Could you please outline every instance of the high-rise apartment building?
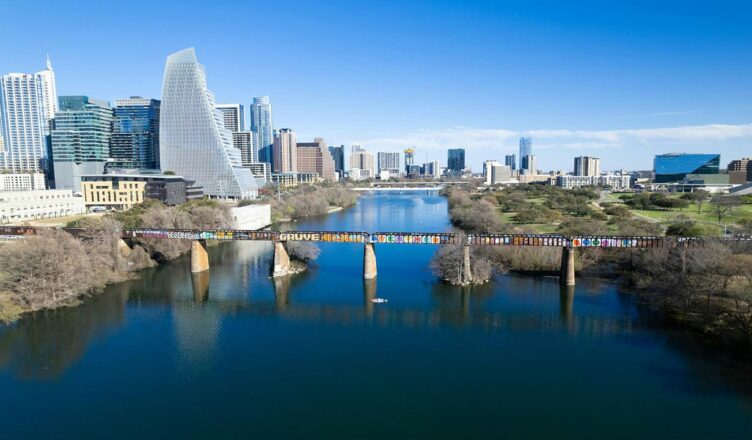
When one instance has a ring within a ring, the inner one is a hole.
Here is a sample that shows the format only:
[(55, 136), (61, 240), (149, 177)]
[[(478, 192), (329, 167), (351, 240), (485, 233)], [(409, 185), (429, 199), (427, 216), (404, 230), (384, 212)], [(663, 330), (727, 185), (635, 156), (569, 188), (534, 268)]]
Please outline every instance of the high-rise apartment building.
[(258, 136), (252, 131), (245, 130), (245, 113), (243, 104), (219, 104), (215, 107), (221, 113), (224, 127), (231, 132), (232, 136), (233, 146), (241, 151), (241, 161), (243, 166), (247, 168), (249, 164), (257, 162)]
[(517, 168), (517, 162), (515, 153), (510, 155), (506, 155), (505, 158), (505, 166), (511, 167), (510, 168), (510, 170), (516, 170)]
[(273, 155), (272, 168), (275, 173), (294, 173), (298, 172), (297, 165), (297, 147), (296, 134), (293, 129), (283, 128), (275, 132), (273, 144)]
[(465, 167), (465, 148), (456, 148), (454, 149), (448, 149), (447, 172), (454, 174), (461, 174)]
[(528, 137), (520, 137), (519, 142), (520, 170), (529, 170), (530, 168), (529, 164), (526, 161), (527, 156), (533, 155), (532, 148), (532, 138)]
[(113, 129), (111, 141), (110, 154), (111, 161), (107, 163), (107, 168), (150, 169), (159, 169), (159, 156), (160, 100), (148, 99), (137, 96), (126, 99), (115, 100)]
[(57, 110), (57, 98), (54, 72), (48, 58), (46, 70), (34, 74), (10, 73), (0, 77), (0, 148), (0, 169), (13, 172), (34, 173), (48, 171), (48, 138), (50, 130), (50, 121)]
[(302, 173), (316, 173), (320, 177), (328, 181), (336, 181), (334, 164), (334, 160), (329, 153), (325, 142), (323, 138), (315, 138), (314, 142), (306, 143), (297, 143), (297, 172)]
[(574, 157), (574, 176), (596, 176), (600, 175), (600, 159), (595, 157), (585, 156)]
[(370, 178), (375, 178), (376, 174), (376, 169), (374, 157), (371, 153), (366, 150), (360, 144), (353, 144), (349, 160), (349, 170), (358, 170), (361, 179)]
[(273, 148), (274, 138), (272, 120), (272, 109), (268, 96), (254, 97), (250, 110), (250, 129), (257, 135), (257, 153), (258, 161), (263, 162), (272, 163), (273, 159)]
[(198, 63), (194, 48), (188, 48), (168, 56), (165, 67), (162, 95), (160, 122), (160, 162), (162, 171), (171, 171), (186, 178), (194, 180), (196, 184), (204, 188), (204, 193), (210, 197), (255, 198), (258, 192), (256, 181), (248, 169), (242, 167), (241, 152), (233, 144), (231, 132), (225, 129), (221, 113), (217, 110), (213, 95), (207, 87), (205, 68)]
[(257, 162), (256, 151), (256, 138), (251, 131), (237, 131), (232, 133), (233, 143), (234, 147), (240, 150), (241, 156), (241, 162), (243, 166), (247, 168), (249, 164)]
[(103, 173), (105, 165), (110, 156), (110, 148), (114, 116), (113, 110), (106, 101), (102, 101), (83, 96), (60, 96), (59, 101), (59, 108), (54, 119), (54, 127), (51, 133), (52, 150), (55, 179), (55, 188), (60, 189), (70, 189), (76, 192), (81, 190), (80, 177), (85, 174), (92, 174)]
[(335, 170), (339, 175), (340, 179), (344, 177), (345, 162), (344, 157), (344, 152), (346, 146), (342, 145), (338, 147), (333, 146), (329, 146), (329, 151), (333, 159), (334, 163)]
[(377, 152), (377, 161), (378, 163), (377, 168), (378, 172), (384, 171), (388, 171), (396, 176), (398, 176), (400, 172), (400, 154), (397, 152)]
[(245, 130), (244, 106), (240, 104), (218, 104), (216, 107), (222, 115), (225, 128), (231, 132), (239, 132)]

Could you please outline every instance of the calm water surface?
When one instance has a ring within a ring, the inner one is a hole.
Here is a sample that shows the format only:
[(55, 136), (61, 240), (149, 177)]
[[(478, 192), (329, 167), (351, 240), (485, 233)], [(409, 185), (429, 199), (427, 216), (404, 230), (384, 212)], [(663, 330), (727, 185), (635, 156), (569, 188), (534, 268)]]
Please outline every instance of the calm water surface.
[[(438, 284), (428, 267), (435, 246), (381, 245), (377, 247), (379, 276), (375, 284), (362, 281), (362, 245), (323, 244), (320, 258), (309, 273), (278, 283), (267, 277), (272, 256), (269, 243), (237, 243), (212, 248), (209, 277), (191, 277), (188, 258), (148, 271), (138, 280), (117, 285), (78, 308), (38, 314), (0, 332), (0, 437), (196, 437), (237, 436), (261, 438), (489, 438), (512, 437), (601, 438), (752, 438), (752, 381), (739, 361), (719, 355), (686, 335), (664, 328), (610, 283), (581, 279), (573, 293), (561, 290), (554, 278), (500, 276), (489, 286), (464, 290)], [(354, 209), (294, 225), (297, 229), (320, 230), (447, 231), (446, 201), (436, 195), (365, 195)], [(387, 304), (374, 304), (368, 299), (377, 296), (390, 299)]]

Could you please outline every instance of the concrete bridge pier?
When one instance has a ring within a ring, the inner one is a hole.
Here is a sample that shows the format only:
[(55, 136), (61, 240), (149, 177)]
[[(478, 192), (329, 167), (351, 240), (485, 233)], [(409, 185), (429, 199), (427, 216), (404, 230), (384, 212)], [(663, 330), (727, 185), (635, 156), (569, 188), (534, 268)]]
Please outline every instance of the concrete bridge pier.
[(191, 273), (197, 273), (209, 270), (209, 263), (208, 254), (206, 248), (206, 240), (193, 240), (191, 247)]
[(562, 250), (561, 265), (561, 269), (559, 281), (561, 286), (575, 286), (575, 250), (571, 247), (563, 247)]
[(462, 284), (468, 284), (472, 282), (472, 272), (470, 256), (470, 244), (464, 244), (463, 247), (462, 273)]
[(283, 277), (289, 274), (291, 268), (291, 264), (289, 256), (284, 246), (284, 242), (276, 241), (274, 244), (274, 258), (272, 276), (274, 278)]
[(365, 244), (364, 249), (364, 254), (363, 275), (364, 279), (372, 279), (376, 278), (377, 274), (376, 255), (375, 256), (374, 244), (369, 242)]

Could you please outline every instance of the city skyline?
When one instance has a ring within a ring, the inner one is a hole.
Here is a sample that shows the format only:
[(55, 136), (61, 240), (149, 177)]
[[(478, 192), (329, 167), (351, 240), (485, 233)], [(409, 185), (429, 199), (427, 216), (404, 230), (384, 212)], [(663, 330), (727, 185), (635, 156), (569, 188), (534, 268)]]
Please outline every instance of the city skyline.
[[(586, 2), (565, 6), (549, 3), (510, 6), (473, 3), (450, 3), (430, 8), (426, 19), (402, 27), (412, 12), (427, 12), (422, 2), (391, 3), (382, 8), (364, 5), (350, 8), (289, 2), (275, 6), (263, 3), (236, 6), (232, 18), (219, 13), (221, 6), (198, 17), (184, 17), (185, 30), (200, 21), (208, 30), (196, 36), (163, 21), (168, 4), (150, 3), (153, 14), (143, 14), (136, 1), (132, 10), (116, 12), (124, 20), (139, 18), (140, 33), (84, 42), (77, 33), (56, 33), (54, 23), (80, 17), (94, 19), (115, 14), (115, 5), (92, 4), (62, 8), (22, 5), (9, 11), (1, 36), (28, 35), (25, 39), (0, 38), (0, 49), (15, 56), (0, 58), (0, 73), (40, 71), (48, 53), (55, 65), (59, 95), (88, 95), (111, 101), (137, 95), (160, 100), (163, 60), (178, 49), (195, 46), (204, 60), (218, 102), (240, 103), (249, 108), (256, 96), (270, 96), (275, 105), (275, 126), (294, 128), (301, 138), (325, 137), (331, 145), (361, 144), (373, 151), (401, 151), (414, 145), (418, 162), (444, 159), (447, 147), (465, 146), (468, 165), (478, 172), (481, 162), (514, 153), (518, 137), (533, 137), (540, 169), (568, 169), (572, 156), (587, 155), (602, 157), (603, 168), (649, 169), (655, 153), (720, 151), (723, 162), (747, 155), (752, 142), (752, 90), (744, 54), (752, 47), (752, 31), (744, 26), (745, 4), (722, 2), (709, 14), (702, 8), (675, 8), (667, 1), (646, 15), (638, 4), (594, 8)], [(351, 35), (347, 42), (330, 35), (301, 35), (302, 28), (280, 39), (271, 32), (257, 32), (253, 45), (218, 38), (222, 30), (251, 16), (270, 16), (254, 25), (271, 31), (281, 19), (270, 13), (279, 9), (286, 9), (285, 20), (293, 24), (317, 18), (343, 19), (343, 31)], [(442, 32), (428, 24), (450, 18), (462, 25)], [(32, 13), (41, 26), (30, 34), (20, 27)], [(308, 62), (321, 67), (326, 74), (297, 70), (294, 65)], [(115, 46), (119, 55), (100, 65), (86, 61), (109, 55)], [(265, 69), (254, 68), (253, 61), (266, 56)], [(458, 107), (447, 105), (447, 90), (451, 92)], [(245, 57), (227, 56), (241, 48), (249, 54)], [(688, 55), (665, 58), (665, 50)], [(499, 59), (514, 60), (514, 70)], [(321, 106), (315, 113), (309, 110), (313, 102)], [(453, 56), (462, 62), (447, 63)], [(481, 56), (490, 49), (495, 56)], [(514, 36), (515, 45), (504, 42)], [(437, 38), (447, 44), (433, 45)]]

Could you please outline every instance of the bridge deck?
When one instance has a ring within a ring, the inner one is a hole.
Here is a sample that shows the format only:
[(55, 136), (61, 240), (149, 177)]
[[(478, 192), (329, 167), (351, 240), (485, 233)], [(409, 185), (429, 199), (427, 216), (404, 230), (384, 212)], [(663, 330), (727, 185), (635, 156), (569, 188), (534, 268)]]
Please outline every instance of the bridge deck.
[[(197, 230), (151, 229), (123, 229), (122, 238), (167, 239), (210, 240), (294, 241), (345, 243), (414, 244), (425, 244), (444, 245), (465, 243), (480, 246), (534, 246), (590, 248), (658, 248), (698, 247), (710, 242), (752, 242), (752, 237), (721, 238), (713, 237), (694, 237), (690, 238), (643, 236), (581, 236), (569, 237), (553, 234), (548, 235), (532, 234), (468, 234), (463, 238), (463, 234), (443, 232), (375, 232), (353, 231), (297, 231), (285, 232), (266, 230)], [(59, 229), (77, 236), (86, 230), (75, 228), (5, 227), (0, 227), (0, 238), (15, 238), (33, 235), (48, 229)]]

